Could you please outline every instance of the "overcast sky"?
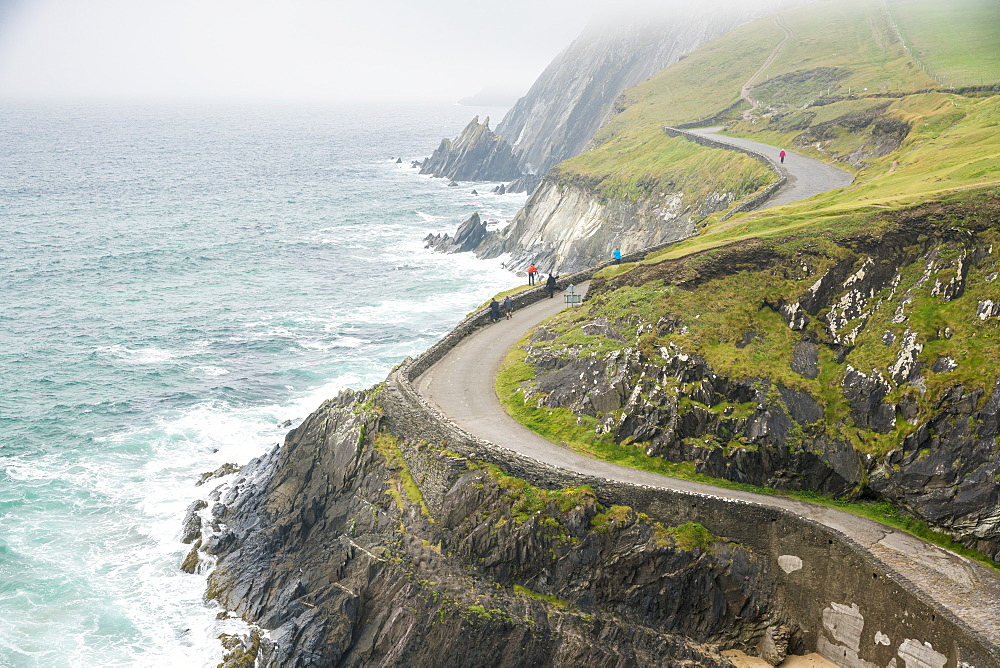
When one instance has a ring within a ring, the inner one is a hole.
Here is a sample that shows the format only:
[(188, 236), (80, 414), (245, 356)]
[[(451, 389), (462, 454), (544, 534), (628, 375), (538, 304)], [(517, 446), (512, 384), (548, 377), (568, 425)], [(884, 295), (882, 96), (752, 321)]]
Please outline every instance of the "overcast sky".
[(398, 100), (454, 101), (490, 86), (505, 86), (522, 95), (550, 60), (579, 34), (602, 0), (506, 0), (492, 4), (467, 0), (135, 0), (0, 0), (0, 98), (132, 99), (166, 98)]

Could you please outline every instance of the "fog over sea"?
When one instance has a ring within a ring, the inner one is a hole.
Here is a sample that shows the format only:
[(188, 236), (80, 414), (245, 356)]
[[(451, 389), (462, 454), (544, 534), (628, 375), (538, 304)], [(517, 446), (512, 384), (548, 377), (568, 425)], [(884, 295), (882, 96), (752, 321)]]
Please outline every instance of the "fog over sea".
[(222, 657), (217, 634), (237, 630), (239, 622), (215, 620), (219, 608), (203, 601), (204, 575), (186, 575), (178, 569), (189, 547), (177, 542), (184, 511), (207, 488), (194, 486), (200, 474), (228, 462), (245, 463), (282, 440), (289, 427), (344, 387), (364, 388), (378, 382), (401, 360), (423, 351), (490, 294), (522, 282), (495, 262), (425, 251), (421, 240), (428, 232), (452, 232), (471, 212), (506, 221), (524, 204), (524, 195), (490, 195), (491, 183), (448, 187), (447, 181), (418, 175), (409, 163), (430, 153), (443, 136), (456, 136), (474, 114), (500, 119), (503, 110), (466, 107), (262, 106), (5, 106), (0, 109), (0, 666), (214, 666)]

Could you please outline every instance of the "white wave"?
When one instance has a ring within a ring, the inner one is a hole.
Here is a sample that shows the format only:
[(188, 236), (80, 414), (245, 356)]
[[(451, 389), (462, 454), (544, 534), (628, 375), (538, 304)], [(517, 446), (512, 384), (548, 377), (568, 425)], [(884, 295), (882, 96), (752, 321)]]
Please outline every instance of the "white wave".
[(429, 214), (425, 212), (417, 210), (415, 213), (419, 217), (421, 221), (426, 223), (435, 222), (441, 220), (444, 216)]
[(215, 377), (230, 374), (229, 370), (222, 367), (207, 365), (194, 367), (192, 370), (206, 377)]
[(298, 342), (301, 347), (312, 350), (329, 350), (337, 348), (342, 348), (357, 349), (371, 341), (349, 336), (340, 336), (328, 341), (318, 340), (312, 339), (302, 340)]
[(159, 364), (181, 356), (180, 352), (151, 347), (145, 348), (129, 348), (123, 345), (117, 344), (115, 345), (97, 349), (101, 352), (108, 352), (114, 356), (133, 364)]

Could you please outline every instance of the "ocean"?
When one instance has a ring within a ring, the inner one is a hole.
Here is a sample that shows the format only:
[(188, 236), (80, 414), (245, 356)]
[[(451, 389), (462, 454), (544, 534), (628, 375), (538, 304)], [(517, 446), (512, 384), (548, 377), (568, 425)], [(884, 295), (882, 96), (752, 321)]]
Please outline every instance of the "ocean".
[(238, 631), (242, 622), (216, 619), (219, 607), (203, 600), (205, 577), (178, 570), (189, 547), (177, 541), (186, 506), (207, 491), (194, 485), (200, 475), (228, 462), (245, 463), (282, 440), (289, 427), (344, 387), (363, 388), (381, 381), (396, 363), (425, 349), (492, 293), (523, 282), (493, 261), (427, 252), (421, 241), (428, 232), (451, 232), (473, 212), (505, 222), (524, 204), (524, 195), (490, 195), (491, 183), (449, 187), (446, 180), (420, 176), (409, 162), (427, 156), (444, 136), (456, 136), (475, 113), (500, 118), (504, 110), (454, 106), (113, 106), (83, 105), (17, 106), (0, 106), (0, 666), (216, 666), (222, 655), (218, 634)]

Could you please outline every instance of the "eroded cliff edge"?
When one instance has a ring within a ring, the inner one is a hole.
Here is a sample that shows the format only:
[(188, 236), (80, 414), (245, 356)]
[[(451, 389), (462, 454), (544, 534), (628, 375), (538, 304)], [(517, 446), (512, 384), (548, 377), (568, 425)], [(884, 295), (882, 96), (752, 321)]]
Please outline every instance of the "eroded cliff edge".
[(287, 437), (285, 444), (245, 467), (230, 486), (213, 500), (210, 519), (200, 528), (201, 560), (219, 560), (209, 579), (209, 597), (271, 633), (229, 643), (231, 666), (255, 657), (259, 665), (405, 665), (610, 666), (617, 665), (724, 666), (719, 649), (733, 647), (779, 659), (786, 650), (789, 633), (774, 606), (774, 582), (765, 563), (750, 549), (710, 535), (701, 525), (666, 526), (624, 506), (604, 506), (589, 486), (554, 475), (547, 490), (506, 474), (494, 465), (464, 457), (428, 433), (430, 441), (392, 434), (411, 430), (414, 419), (399, 396), (383, 387), (368, 393), (345, 393), (323, 405)]

